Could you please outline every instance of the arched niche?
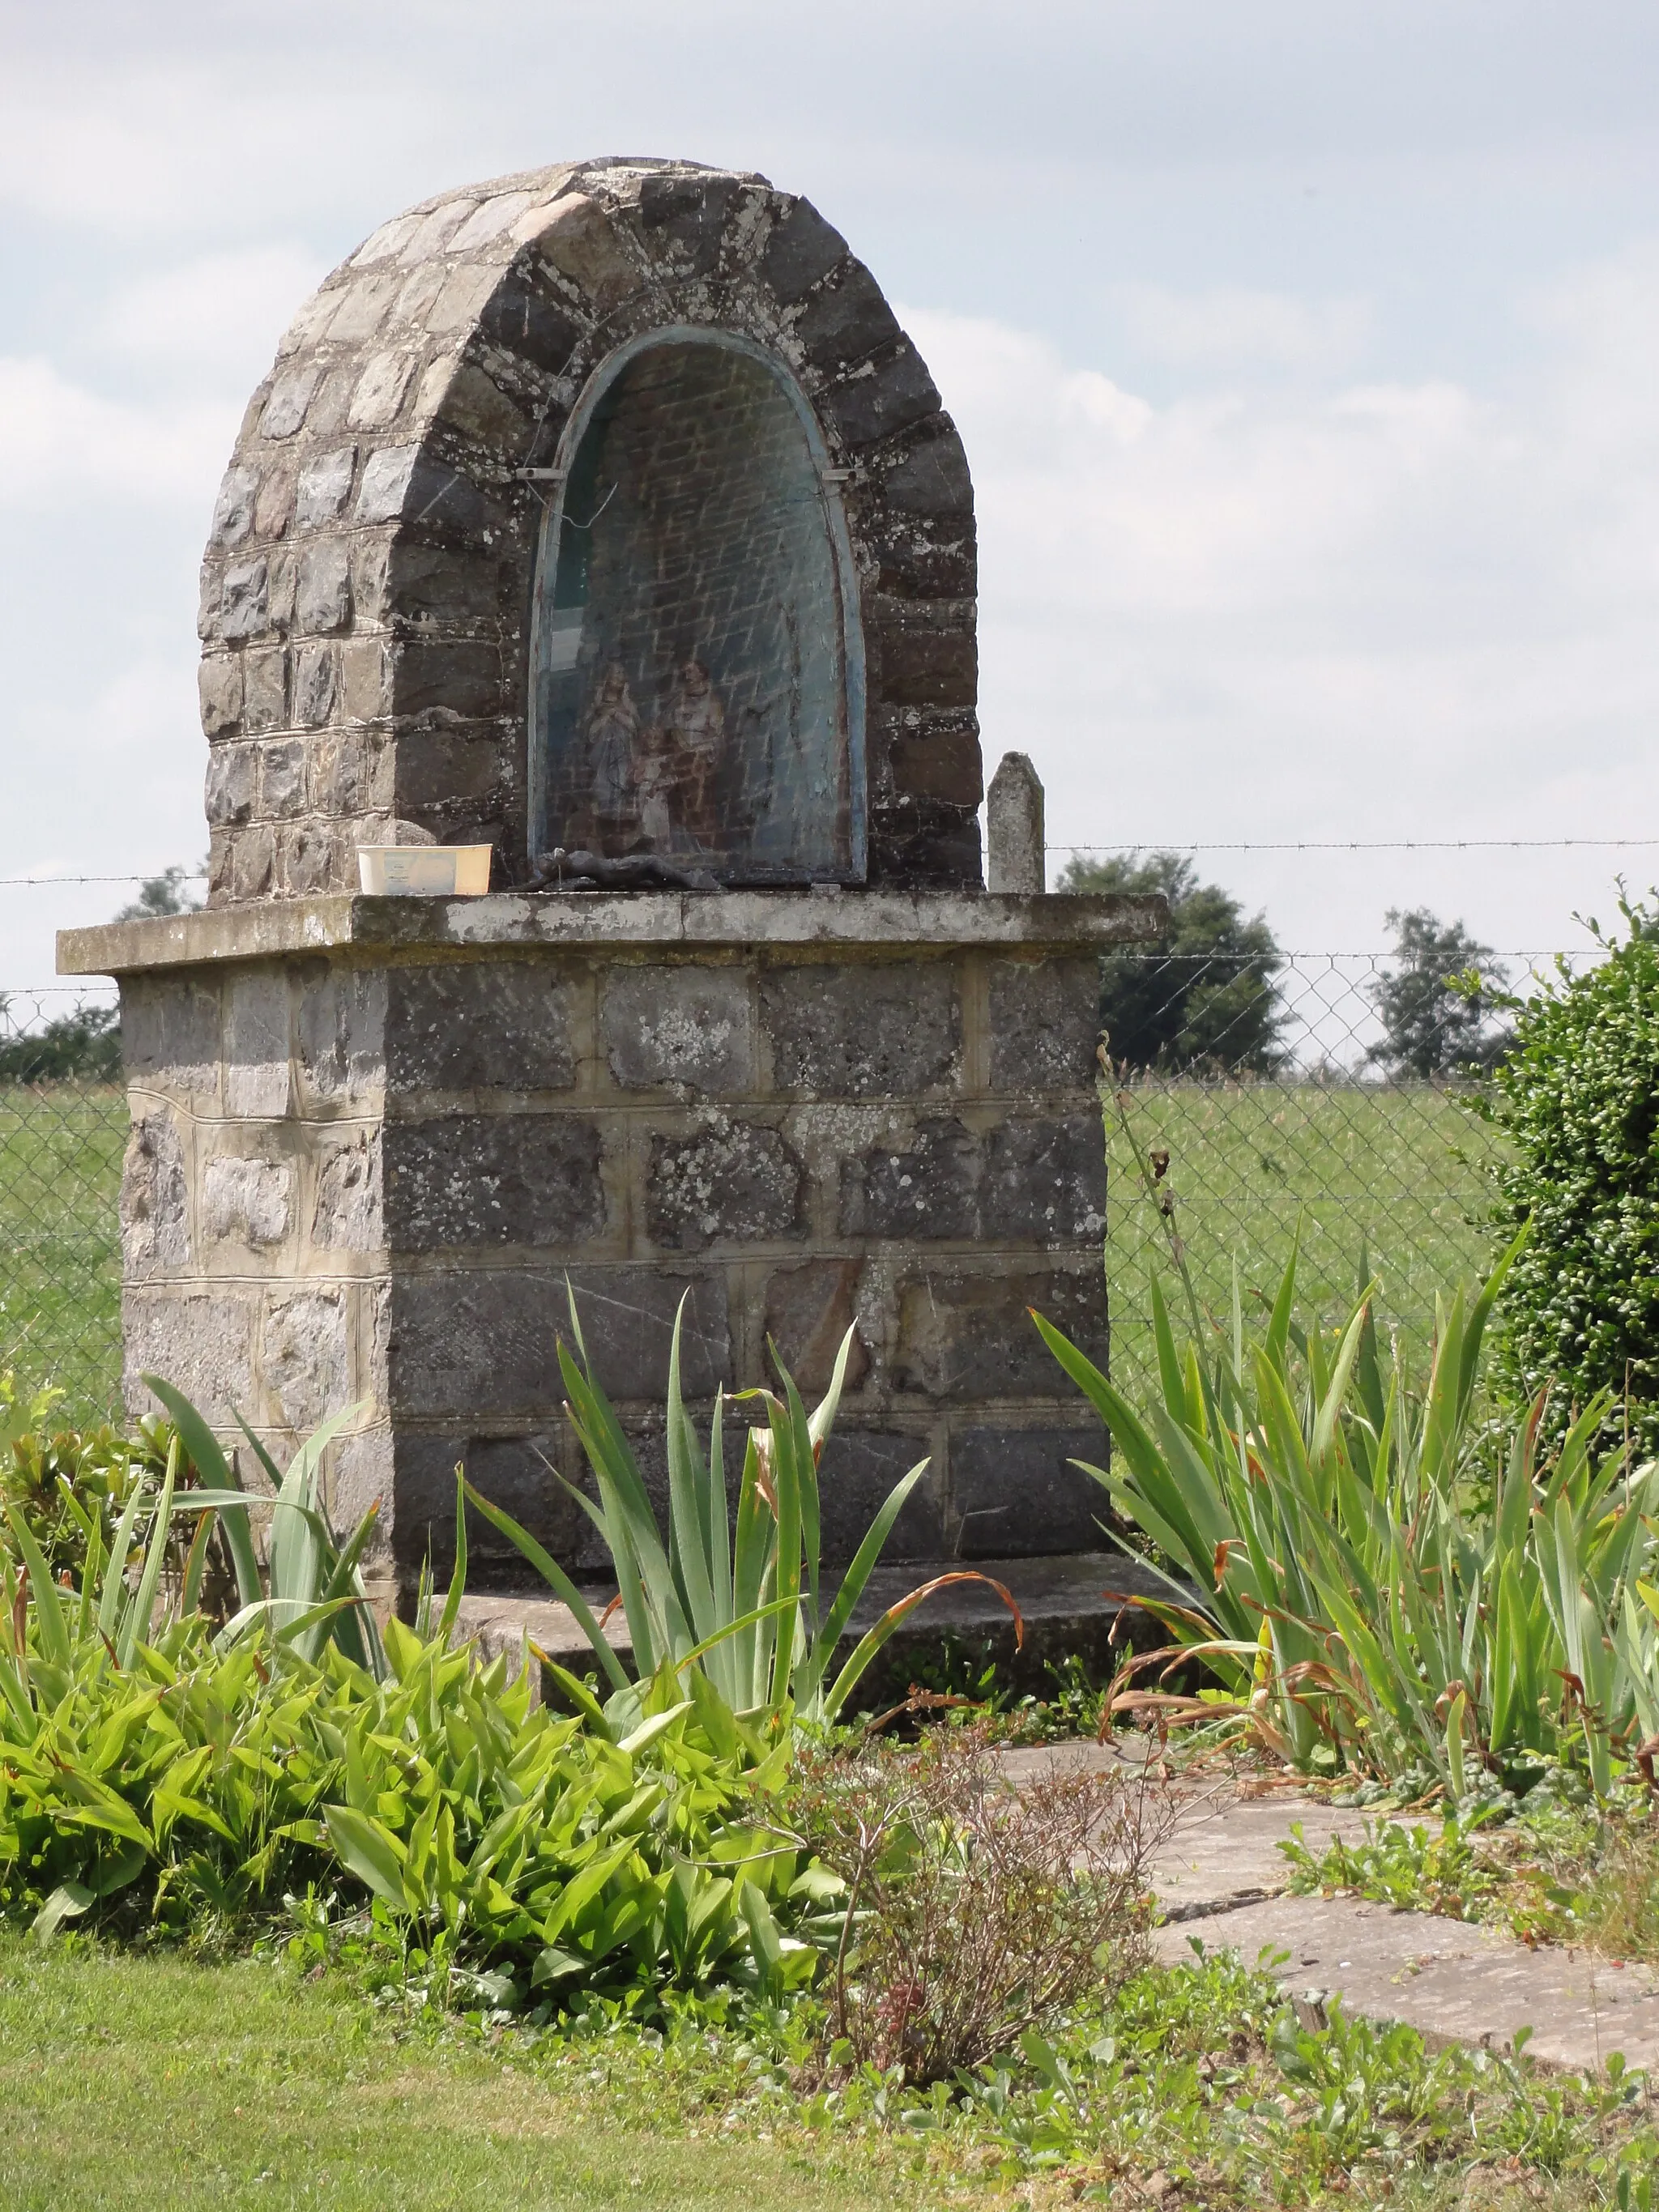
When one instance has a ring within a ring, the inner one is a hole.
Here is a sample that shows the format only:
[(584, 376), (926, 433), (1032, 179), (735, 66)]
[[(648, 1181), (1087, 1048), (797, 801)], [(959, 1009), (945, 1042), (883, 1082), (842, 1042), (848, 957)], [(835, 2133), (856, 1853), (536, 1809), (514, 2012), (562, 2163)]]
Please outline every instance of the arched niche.
[(680, 325), (647, 331), (613, 352), (590, 378), (561, 442), (536, 574), (529, 727), (532, 842), (536, 849), (587, 848), (612, 857), (653, 852), (734, 883), (862, 882), (866, 861), (863, 659), (854, 566), (836, 477), (811, 410), (788, 370), (758, 345), (727, 331)]

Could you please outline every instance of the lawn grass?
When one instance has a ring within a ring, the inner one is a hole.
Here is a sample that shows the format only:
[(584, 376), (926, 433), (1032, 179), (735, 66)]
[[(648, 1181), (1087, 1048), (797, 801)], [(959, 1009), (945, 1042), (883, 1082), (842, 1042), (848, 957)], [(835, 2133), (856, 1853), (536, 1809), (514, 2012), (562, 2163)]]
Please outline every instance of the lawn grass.
[(0, 1939), (0, 2201), (13, 2212), (208, 2212), (309, 2206), (340, 2212), (561, 2212), (567, 2207), (745, 2208), (745, 2212), (853, 2212), (853, 2207), (933, 2201), (915, 2178), (853, 2142), (810, 2155), (749, 2136), (740, 2142), (700, 2139), (661, 2125), (648, 2096), (629, 2115), (573, 2084), (505, 2061), (476, 2035), (398, 2034), (361, 1999), (327, 1984), (312, 1987), (264, 1961), (211, 1966), (59, 1945), (49, 1951), (9, 1934)]
[(120, 1376), (120, 1266), (118, 1200), (128, 1118), (125, 1094), (119, 1086), (62, 1083), (0, 1085), (0, 1372), (13, 1369), (25, 1388), (53, 1382), (68, 1395), (59, 1417), (79, 1425), (108, 1418), (118, 1407)]
[(1435, 1294), (1486, 1271), (1496, 1249), (1496, 1235), (1480, 1223), (1490, 1199), (1483, 1166), (1495, 1157), (1497, 1139), (1453, 1094), (1436, 1086), (1259, 1081), (1217, 1084), (1138, 1079), (1108, 1096), (1107, 1122), (1110, 1176), (1107, 1252), (1114, 1374), (1133, 1389), (1155, 1385), (1146, 1283), (1154, 1265), (1172, 1304), (1182, 1293), (1170, 1263), (1167, 1222), (1145, 1187), (1142, 1171), (1155, 1154), (1169, 1154), (1155, 1192), (1174, 1198), (1174, 1220), (1202, 1306), (1224, 1322), (1230, 1310), (1234, 1259), (1246, 1299), (1270, 1300), (1299, 1235), (1299, 1308), (1334, 1321), (1352, 1306), (1364, 1253), (1382, 1282), (1380, 1318), (1397, 1328), (1407, 1358), (1419, 1372), (1432, 1335)]

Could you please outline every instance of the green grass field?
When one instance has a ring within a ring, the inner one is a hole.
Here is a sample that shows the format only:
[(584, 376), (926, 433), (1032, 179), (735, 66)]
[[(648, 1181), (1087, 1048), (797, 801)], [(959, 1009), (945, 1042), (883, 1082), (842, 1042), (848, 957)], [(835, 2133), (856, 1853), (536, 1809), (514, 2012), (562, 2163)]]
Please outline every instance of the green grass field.
[[(1111, 1170), (1107, 1253), (1115, 1373), (1134, 1384), (1149, 1379), (1148, 1267), (1156, 1263), (1170, 1284), (1165, 1225), (1144, 1189), (1136, 1161), (1167, 1151), (1170, 1164), (1158, 1188), (1174, 1194), (1175, 1219), (1203, 1302), (1219, 1316), (1228, 1311), (1235, 1255), (1247, 1294), (1272, 1295), (1300, 1226), (1304, 1310), (1336, 1316), (1354, 1294), (1363, 1244), (1383, 1282), (1382, 1313), (1400, 1327), (1410, 1358), (1419, 1361), (1431, 1334), (1435, 1291), (1471, 1277), (1489, 1261), (1493, 1240), (1478, 1224), (1486, 1195), (1481, 1165), (1493, 1156), (1493, 1137), (1449, 1094), (1428, 1085), (1391, 1087), (1258, 1082), (1220, 1085), (1147, 1081), (1121, 1091), (1130, 1140), (1114, 1106), (1107, 1117)], [(0, 1370), (15, 1367), (21, 1382), (53, 1381), (70, 1394), (66, 1414), (100, 1418), (117, 1405), (119, 1378), (119, 1260), (116, 1212), (127, 1106), (119, 1089), (60, 1084), (0, 1089)]]
[(1436, 1294), (1486, 1271), (1495, 1247), (1493, 1232), (1480, 1225), (1490, 1196), (1484, 1168), (1497, 1157), (1495, 1135), (1446, 1091), (1427, 1085), (1394, 1087), (1261, 1082), (1216, 1085), (1150, 1081), (1124, 1087), (1107, 1109), (1111, 1174), (1107, 1252), (1115, 1374), (1133, 1384), (1152, 1379), (1147, 1274), (1155, 1264), (1172, 1306), (1180, 1287), (1170, 1264), (1167, 1224), (1144, 1187), (1141, 1166), (1163, 1152), (1170, 1161), (1156, 1188), (1174, 1197), (1174, 1219), (1202, 1304), (1224, 1320), (1230, 1311), (1235, 1259), (1247, 1302), (1272, 1297), (1298, 1237), (1302, 1312), (1335, 1320), (1353, 1303), (1364, 1249), (1381, 1283), (1380, 1316), (1397, 1328), (1409, 1361), (1419, 1364), (1431, 1340)]
[(55, 1383), (69, 1394), (63, 1414), (79, 1422), (105, 1418), (117, 1407), (120, 1370), (120, 1261), (117, 1206), (128, 1117), (125, 1094), (118, 1086), (57, 1083), (0, 1086), (0, 1369), (15, 1370), (20, 1384)]
[(854, 2212), (854, 2208), (939, 2201), (884, 2143), (775, 2143), (746, 2129), (739, 2141), (720, 2140), (717, 2119), (696, 2136), (642, 2100), (631, 2112), (591, 2087), (575, 2065), (554, 2075), (507, 2063), (473, 2038), (410, 2035), (333, 1988), (306, 1986), (269, 1964), (198, 1966), (178, 1959), (49, 1949), (7, 1932), (0, 1939), (0, 2201), (17, 2212), (235, 2212), (235, 2208), (325, 2208), (332, 2212), (559, 2212), (622, 2206), (701, 2212), (740, 2204), (754, 2212)]

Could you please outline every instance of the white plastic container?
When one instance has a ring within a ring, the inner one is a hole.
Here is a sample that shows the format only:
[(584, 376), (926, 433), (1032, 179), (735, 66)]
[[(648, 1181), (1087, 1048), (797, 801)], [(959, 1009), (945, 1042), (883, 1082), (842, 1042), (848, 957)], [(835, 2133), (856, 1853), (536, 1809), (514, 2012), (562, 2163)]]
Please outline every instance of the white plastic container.
[(368, 845), (358, 847), (360, 884), (364, 894), (380, 896), (446, 896), (483, 895), (489, 891), (492, 847), (487, 844), (455, 846)]

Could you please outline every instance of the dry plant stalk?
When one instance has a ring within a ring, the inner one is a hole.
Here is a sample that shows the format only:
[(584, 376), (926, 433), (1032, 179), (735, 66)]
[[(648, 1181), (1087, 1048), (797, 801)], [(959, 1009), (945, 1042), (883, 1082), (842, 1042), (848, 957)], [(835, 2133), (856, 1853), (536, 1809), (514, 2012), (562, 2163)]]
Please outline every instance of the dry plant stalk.
[(801, 1816), (814, 1849), (847, 1878), (848, 1892), (841, 1942), (829, 1986), (830, 2031), (856, 2063), (902, 2068), (907, 2081), (923, 2085), (978, 2066), (1014, 2046), (1027, 2031), (1048, 2029), (1086, 1996), (1107, 1995), (1146, 1961), (1152, 1916), (1149, 1863), (1174, 1822), (1169, 1796), (1150, 1774), (1078, 1770), (1055, 1761), (1018, 1789), (1002, 1773), (982, 1729), (937, 1728), (916, 1747), (868, 1746), (850, 1761), (821, 1758), (803, 1770)]

